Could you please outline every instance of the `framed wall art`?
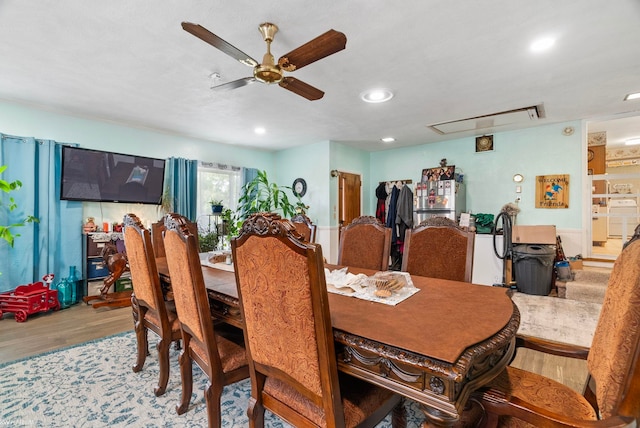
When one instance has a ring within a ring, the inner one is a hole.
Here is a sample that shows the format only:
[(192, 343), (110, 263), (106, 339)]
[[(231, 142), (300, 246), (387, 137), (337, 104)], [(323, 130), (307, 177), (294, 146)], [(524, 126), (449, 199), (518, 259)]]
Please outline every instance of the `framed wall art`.
[(493, 135), (488, 135), (490, 136), (486, 136), (476, 137), (475, 144), (475, 149), (476, 153), (493, 151), (494, 147), (493, 139)]
[(569, 186), (570, 182), (568, 173), (563, 175), (552, 175), (536, 176), (536, 193), (535, 206), (536, 208), (559, 209), (564, 209), (569, 208)]

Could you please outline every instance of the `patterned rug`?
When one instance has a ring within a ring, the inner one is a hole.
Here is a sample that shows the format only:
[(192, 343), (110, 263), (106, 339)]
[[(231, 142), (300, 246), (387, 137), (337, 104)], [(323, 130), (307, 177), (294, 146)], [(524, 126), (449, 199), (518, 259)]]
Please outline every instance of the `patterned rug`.
[(511, 297), (520, 310), (521, 320), (519, 334), (527, 335), (586, 347), (590, 347), (599, 316), (602, 304), (547, 296), (531, 295), (517, 292)]
[[(61, 427), (207, 427), (207, 417), (203, 392), (207, 383), (206, 378), (198, 367), (194, 365), (194, 381), (193, 394), (189, 411), (182, 415), (177, 415), (175, 408), (180, 399), (181, 385), (177, 358), (179, 353), (172, 348), (170, 358), (171, 363), (169, 383), (165, 394), (158, 398), (152, 393), (158, 378), (158, 366), (154, 335), (150, 334), (151, 351), (141, 372), (135, 374), (130, 367), (135, 363), (136, 344), (134, 332), (127, 332), (44, 354), (38, 356), (0, 365), (0, 426)], [(248, 379), (231, 386), (225, 387), (221, 401), (222, 427), (248, 427), (246, 411), (250, 394), (250, 383)], [(424, 418), (415, 402), (407, 400), (407, 427), (419, 427)], [(284, 428), (290, 426), (266, 411), (265, 427)], [(390, 415), (377, 427), (384, 428), (391, 427)]]

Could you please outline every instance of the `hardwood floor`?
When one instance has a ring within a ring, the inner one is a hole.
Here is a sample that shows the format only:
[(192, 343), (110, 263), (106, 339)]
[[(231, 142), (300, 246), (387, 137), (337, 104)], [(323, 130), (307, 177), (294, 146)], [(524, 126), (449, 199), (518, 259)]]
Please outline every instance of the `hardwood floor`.
[(4, 314), (0, 323), (0, 364), (22, 358), (103, 337), (133, 329), (133, 323), (131, 307), (119, 308), (102, 308), (94, 309), (92, 306), (80, 303), (65, 309), (30, 315), (25, 322), (19, 323), (15, 321), (13, 313)]

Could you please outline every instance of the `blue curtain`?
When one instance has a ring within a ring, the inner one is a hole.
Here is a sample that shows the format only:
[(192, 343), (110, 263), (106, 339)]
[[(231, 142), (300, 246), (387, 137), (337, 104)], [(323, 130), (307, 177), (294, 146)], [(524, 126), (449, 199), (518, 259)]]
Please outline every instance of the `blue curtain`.
[[(14, 229), (14, 233), (20, 233), (12, 248), (4, 241), (0, 241), (0, 291), (12, 290), (19, 285), (39, 281), (46, 273), (54, 273), (57, 279), (68, 276), (70, 266), (76, 266), (80, 271), (82, 264), (82, 202), (59, 200), (60, 190), (60, 172), (62, 145), (54, 141), (12, 136), (0, 134), (1, 143), (0, 154), (0, 165), (8, 166), (1, 178), (7, 181), (19, 180), (23, 183), (20, 189), (9, 194), (1, 192), (2, 202), (0, 216), (0, 223), (9, 224), (20, 222), (28, 215), (33, 215), (40, 220), (36, 223), (28, 223), (24, 226)], [(19, 208), (9, 213), (6, 207), (11, 196)]]
[(258, 169), (252, 168), (243, 168), (242, 171), (243, 177), (243, 181), (242, 186), (246, 185), (249, 182), (256, 178), (258, 173)]
[(172, 157), (168, 159), (167, 183), (169, 188), (169, 196), (172, 202), (172, 211), (182, 215), (195, 222), (197, 217), (197, 169), (198, 161)]

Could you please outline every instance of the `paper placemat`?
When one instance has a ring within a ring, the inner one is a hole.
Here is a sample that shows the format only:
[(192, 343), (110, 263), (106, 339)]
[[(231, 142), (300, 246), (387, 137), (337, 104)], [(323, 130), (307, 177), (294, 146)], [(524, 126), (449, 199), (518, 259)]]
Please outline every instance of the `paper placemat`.
[(234, 272), (234, 265), (232, 264), (220, 263), (221, 262), (215, 263), (210, 263), (209, 261), (205, 260), (201, 260), (201, 265), (230, 272)]
[(414, 286), (409, 273), (405, 272), (388, 272), (394, 275), (402, 276), (406, 280), (406, 285), (401, 289), (396, 291), (389, 297), (383, 298), (375, 295), (376, 287), (368, 282), (369, 277), (363, 274), (353, 274), (348, 272), (348, 268), (336, 269), (331, 271), (325, 267), (325, 275), (327, 287), (327, 291), (333, 293), (389, 305), (396, 305), (421, 290)]

